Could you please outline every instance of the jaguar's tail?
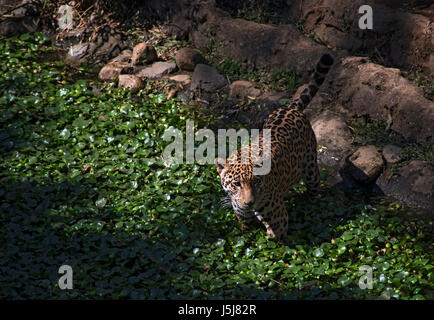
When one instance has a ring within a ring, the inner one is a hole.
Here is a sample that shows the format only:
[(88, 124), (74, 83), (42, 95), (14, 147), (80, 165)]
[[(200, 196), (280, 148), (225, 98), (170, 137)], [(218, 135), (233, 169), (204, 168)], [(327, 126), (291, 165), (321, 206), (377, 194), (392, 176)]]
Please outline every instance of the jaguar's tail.
[(315, 71), (310, 81), (307, 85), (303, 86), (304, 88), (300, 94), (294, 98), (292, 104), (291, 102), (291, 107), (294, 107), (301, 111), (303, 111), (307, 106), (313, 98), (324, 81), (326, 75), (330, 69), (334, 62), (334, 58), (328, 53), (322, 56), (320, 60), (316, 66)]

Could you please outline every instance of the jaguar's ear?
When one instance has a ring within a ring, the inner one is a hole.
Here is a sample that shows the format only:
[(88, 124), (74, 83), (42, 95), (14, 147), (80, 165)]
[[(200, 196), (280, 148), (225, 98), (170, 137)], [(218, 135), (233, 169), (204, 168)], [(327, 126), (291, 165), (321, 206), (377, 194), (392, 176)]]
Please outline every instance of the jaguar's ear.
[(224, 168), (225, 168), (226, 162), (224, 159), (217, 157), (216, 159), (215, 157), (214, 163), (216, 167), (218, 174), (220, 175)]

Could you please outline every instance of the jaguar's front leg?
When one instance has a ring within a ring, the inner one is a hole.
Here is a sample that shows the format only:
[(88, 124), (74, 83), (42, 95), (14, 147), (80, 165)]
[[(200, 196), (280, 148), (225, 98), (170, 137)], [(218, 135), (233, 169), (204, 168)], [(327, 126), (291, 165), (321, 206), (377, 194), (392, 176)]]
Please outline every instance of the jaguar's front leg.
[(241, 229), (242, 231), (251, 229), (248, 227), (256, 222), (257, 224), (257, 221), (254, 215), (253, 214), (250, 216), (243, 216), (236, 214), (237, 219), (241, 225)]
[(266, 228), (267, 231), (267, 235), (280, 241), (284, 240), (286, 238), (288, 229), (288, 215), (286, 210), (284, 206), (283, 198), (279, 198), (269, 202), (269, 205), (261, 210), (255, 212), (256, 217), (261, 221)]
[(238, 221), (241, 225), (241, 230), (243, 231), (248, 229), (247, 225), (246, 227), (246, 222), (244, 218), (237, 214), (236, 215)]

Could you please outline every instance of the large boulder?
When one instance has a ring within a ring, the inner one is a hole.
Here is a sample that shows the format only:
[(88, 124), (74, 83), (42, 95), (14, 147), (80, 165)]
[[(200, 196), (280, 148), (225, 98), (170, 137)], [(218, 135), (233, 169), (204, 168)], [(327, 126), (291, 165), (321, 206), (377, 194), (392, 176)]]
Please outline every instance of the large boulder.
[[(294, 0), (288, 2), (288, 11), (285, 15), (294, 23), (303, 20), (303, 29), (306, 34), (313, 34), (329, 47), (347, 50), (354, 55), (361, 55), (376, 56), (383, 64), (406, 68), (410, 68), (414, 65), (420, 65), (424, 73), (429, 76), (434, 73), (432, 59), (434, 44), (432, 40), (433, 28), (433, 6), (423, 9), (416, 8), (415, 1), (377, 0)], [(373, 10), (373, 30), (360, 30), (358, 23), (361, 16), (357, 10), (363, 5), (370, 5)], [(409, 10), (404, 9), (405, 5), (412, 8)], [(419, 1), (421, 5), (424, 1)]]
[(273, 25), (261, 24), (242, 19), (234, 19), (227, 13), (216, 8), (213, 1), (208, 1), (200, 4), (194, 15), (195, 26), (191, 32), (191, 37), (196, 47), (202, 49), (213, 48), (218, 55), (241, 62), (246, 62), (255, 67), (262, 67), (268, 70), (284, 70), (290, 68), (304, 77), (308, 77), (322, 55), (329, 51), (326, 47), (316, 43), (307, 37), (293, 25)]
[(325, 166), (333, 168), (337, 171), (344, 164), (343, 161), (352, 151), (352, 135), (346, 124), (343, 116), (328, 110), (326, 110), (314, 116), (311, 120), (312, 127), (314, 131), (319, 148), (318, 157), (319, 163)]
[(434, 141), (434, 103), (424, 97), (422, 89), (402, 76), (399, 69), (384, 67), (373, 63), (363, 57), (345, 57), (330, 72), (326, 79), (333, 79), (333, 85), (328, 88), (332, 99), (323, 103), (324, 107), (329, 108), (335, 106), (345, 113), (347, 117), (368, 115), (373, 120), (383, 121), (388, 123), (391, 129), (397, 132), (410, 141), (421, 143)]
[(353, 151), (352, 142), (353, 138), (350, 131), (345, 122), (344, 118), (341, 114), (333, 112), (329, 110), (325, 110), (321, 112), (316, 111), (310, 119), (316, 138), (318, 146), (318, 151), (317, 155), (319, 164), (321, 169), (325, 169), (327, 173), (325, 184), (343, 189), (355, 188), (353, 180), (341, 170), (345, 165), (345, 159)]
[(384, 194), (412, 204), (416, 204), (424, 208), (430, 209), (432, 213), (434, 209), (434, 170), (432, 165), (426, 161), (414, 160), (407, 165), (393, 171), (389, 170), (385, 171), (379, 178), (377, 181), (377, 186), (381, 189)]
[(314, 117), (311, 121), (312, 127), (315, 133), (318, 145), (326, 147), (329, 151), (333, 151), (340, 154), (342, 156), (348, 155), (348, 151), (351, 150), (352, 136), (343, 116), (334, 112), (329, 110), (325, 110)]

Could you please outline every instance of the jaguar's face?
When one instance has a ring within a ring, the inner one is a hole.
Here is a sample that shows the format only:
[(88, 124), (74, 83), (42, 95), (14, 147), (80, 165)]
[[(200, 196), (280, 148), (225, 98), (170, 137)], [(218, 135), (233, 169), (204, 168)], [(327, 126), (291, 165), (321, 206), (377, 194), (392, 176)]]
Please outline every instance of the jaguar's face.
[(230, 200), (233, 208), (238, 214), (242, 214), (247, 211), (253, 211), (256, 199), (257, 181), (252, 174), (251, 166), (249, 164), (231, 163), (221, 158), (215, 158), (215, 165), (220, 176), (223, 189), (227, 192), (228, 197)]

